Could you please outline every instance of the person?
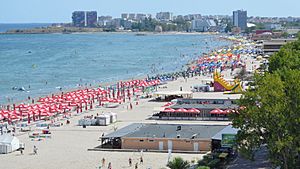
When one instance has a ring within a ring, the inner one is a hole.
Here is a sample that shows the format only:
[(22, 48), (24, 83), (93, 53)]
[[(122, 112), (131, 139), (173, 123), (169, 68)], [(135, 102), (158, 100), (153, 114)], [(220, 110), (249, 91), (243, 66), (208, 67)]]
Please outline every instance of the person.
[(22, 156), (23, 154), (23, 149), (21, 147), (20, 152)]
[(37, 155), (37, 150), (38, 150), (36, 146), (34, 144), (33, 152), (34, 150), (34, 155)]
[(140, 164), (143, 164), (143, 157), (141, 155), (140, 160)]
[(131, 168), (132, 164), (132, 160), (133, 159), (129, 158), (129, 165)]
[(138, 163), (135, 164), (135, 169), (138, 169)]
[(112, 166), (110, 161), (108, 164), (108, 169), (112, 169)]
[(102, 167), (106, 166), (105, 165), (105, 158), (102, 158)]

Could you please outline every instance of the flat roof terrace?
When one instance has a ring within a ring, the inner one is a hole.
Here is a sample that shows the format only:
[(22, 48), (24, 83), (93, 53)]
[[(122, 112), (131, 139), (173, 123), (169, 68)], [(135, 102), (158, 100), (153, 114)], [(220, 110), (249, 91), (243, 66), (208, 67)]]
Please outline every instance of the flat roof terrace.
[(109, 134), (101, 138), (166, 138), (173, 139), (171, 138), (192, 139), (210, 139), (227, 126), (223, 125), (206, 125), (184, 124), (150, 124), (134, 123), (119, 130), (115, 132)]

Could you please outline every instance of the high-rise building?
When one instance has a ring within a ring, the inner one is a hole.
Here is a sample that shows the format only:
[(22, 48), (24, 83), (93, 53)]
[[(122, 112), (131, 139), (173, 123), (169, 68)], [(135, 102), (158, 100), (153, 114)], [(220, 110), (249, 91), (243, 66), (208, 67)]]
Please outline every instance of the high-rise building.
[(98, 16), (98, 21), (111, 20), (113, 19), (112, 16), (100, 16), (99, 18)]
[(239, 10), (235, 11), (233, 11), (233, 24), (235, 27), (239, 27), (242, 31), (245, 31), (247, 27), (247, 11)]
[(123, 13), (122, 15), (121, 13), (121, 18), (124, 19), (128, 19), (129, 15), (128, 13)]
[(141, 21), (141, 20), (145, 20), (146, 17), (147, 19), (147, 15), (145, 14), (136, 14), (136, 20)]
[(97, 12), (95, 11), (90, 11), (86, 12), (86, 26), (89, 27), (96, 27), (97, 23)]
[(170, 12), (160, 12), (156, 14), (156, 19), (158, 20), (165, 21), (169, 21), (173, 19), (173, 14)]
[(72, 14), (72, 20), (73, 26), (78, 27), (84, 27), (85, 25), (85, 12), (83, 11), (74, 11)]
[(136, 14), (134, 13), (130, 13), (128, 17), (128, 19), (135, 20), (136, 18)]

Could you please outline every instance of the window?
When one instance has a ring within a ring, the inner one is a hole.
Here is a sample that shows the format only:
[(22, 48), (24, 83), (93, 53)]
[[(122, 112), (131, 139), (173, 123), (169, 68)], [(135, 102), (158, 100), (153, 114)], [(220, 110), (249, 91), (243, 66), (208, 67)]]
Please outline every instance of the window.
[(154, 142), (154, 140), (149, 140), (149, 142)]
[(144, 140), (140, 140), (140, 142), (144, 142)]

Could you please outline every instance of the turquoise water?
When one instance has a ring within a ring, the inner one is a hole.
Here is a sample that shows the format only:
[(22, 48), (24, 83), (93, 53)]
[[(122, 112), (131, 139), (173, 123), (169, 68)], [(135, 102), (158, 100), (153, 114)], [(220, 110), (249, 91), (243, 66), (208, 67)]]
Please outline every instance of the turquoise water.
[[(136, 36), (132, 33), (99, 33), (95, 34), (55, 34), (33, 35), (0, 35), (0, 103), (7, 103), (9, 97), (15, 102), (25, 100), (29, 96), (34, 97), (46, 95), (55, 92), (59, 92), (59, 87), (66, 90), (78, 87), (78, 84), (89, 84), (96, 85), (103, 82), (109, 82), (148, 74), (150, 75), (174, 71), (182, 69), (182, 65), (199, 56), (202, 52), (206, 52), (214, 47), (219, 46), (228, 45), (228, 42), (216, 40), (217, 36), (207, 35), (158, 35)], [(12, 87), (23, 87), (27, 90), (23, 92), (12, 90)]]

